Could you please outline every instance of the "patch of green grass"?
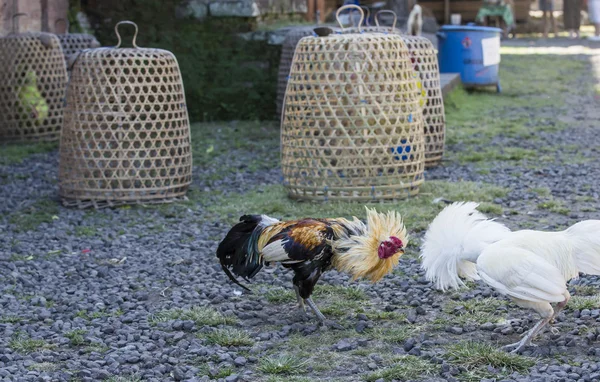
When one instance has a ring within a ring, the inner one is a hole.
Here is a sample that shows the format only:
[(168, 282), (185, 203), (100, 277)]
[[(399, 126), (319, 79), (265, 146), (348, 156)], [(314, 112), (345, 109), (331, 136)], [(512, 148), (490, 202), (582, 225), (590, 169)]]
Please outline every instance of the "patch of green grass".
[(594, 296), (598, 293), (598, 289), (596, 287), (587, 285), (575, 285), (574, 288), (576, 295), (581, 296)]
[[(446, 140), (448, 147), (446, 154), (447, 159), (487, 166), (490, 161), (498, 161), (509, 162), (525, 160), (531, 162), (565, 160), (551, 153), (533, 150), (528, 146), (520, 147), (520, 142), (530, 142), (538, 139), (539, 131), (554, 132), (567, 128), (567, 123), (556, 118), (556, 105), (566, 110), (567, 104), (565, 100), (574, 93), (588, 94), (584, 86), (574, 90), (572, 84), (587, 73), (587, 65), (582, 60), (573, 60), (569, 57), (551, 56), (557, 64), (537, 72), (534, 62), (549, 56), (508, 54), (502, 57), (500, 75), (504, 90), (499, 94), (491, 90), (481, 90), (470, 92), (458, 87), (444, 99), (447, 126)], [(511, 144), (500, 145), (493, 143), (496, 136), (511, 139)], [(565, 159), (573, 162), (581, 160), (574, 154)]]
[(387, 343), (394, 344), (403, 344), (405, 341), (419, 333), (419, 328), (411, 325), (395, 325), (388, 327), (378, 327), (374, 330), (374, 334), (375, 338)]
[(80, 226), (76, 227), (74, 232), (75, 236), (82, 237), (91, 237), (97, 235), (97, 228), (95, 227), (83, 226)]
[(82, 329), (78, 329), (65, 333), (65, 337), (69, 339), (70, 341), (71, 346), (81, 346), (87, 343), (83, 336), (87, 333), (87, 331)]
[(520, 161), (526, 159), (533, 159), (538, 157), (538, 152), (535, 150), (516, 147), (506, 147), (502, 148), (494, 147), (486, 147), (473, 152), (472, 150), (457, 153), (456, 156), (459, 162), (463, 163), (474, 162), (506, 161)]
[(328, 301), (319, 305), (320, 307), (320, 311), (326, 316), (340, 317), (352, 314), (364, 313), (365, 303), (360, 301), (355, 300), (351, 300), (340, 298), (332, 299)]
[[(438, 318), (436, 323), (443, 325), (451, 323), (460, 325), (473, 324), (481, 324), (489, 322), (495, 323), (501, 321), (505, 314), (499, 314), (498, 309), (506, 305), (505, 301), (492, 298), (485, 298), (483, 299), (474, 299), (462, 301), (457, 301), (451, 300), (444, 306), (443, 311), (452, 316), (447, 321), (439, 317)], [(457, 309), (461, 307), (465, 309)]]
[(22, 163), (23, 160), (32, 155), (51, 152), (58, 148), (58, 142), (39, 142), (41, 143), (27, 144), (14, 144), (0, 145), (0, 165), (9, 165)]
[(534, 359), (515, 354), (505, 352), (491, 345), (480, 342), (467, 341), (454, 344), (448, 346), (447, 352), (444, 356), (451, 364), (464, 367), (469, 372), (483, 372), (490, 366), (498, 370), (505, 375), (514, 372), (527, 372), (535, 363)]
[(363, 290), (358, 287), (354, 286), (347, 287), (343, 286), (336, 286), (324, 284), (316, 286), (313, 296), (321, 311), (325, 315), (338, 317), (350, 314), (351, 313), (363, 313), (366, 303), (366, 295)]
[(223, 314), (210, 307), (194, 306), (188, 309), (174, 309), (162, 311), (149, 316), (149, 322), (153, 324), (175, 320), (189, 320), (194, 321), (197, 326), (202, 326), (206, 325), (211, 326), (215, 326), (223, 324), (228, 325), (235, 324), (238, 320), (234, 317), (224, 316)]
[(322, 284), (316, 286), (313, 295), (316, 298), (320, 298), (335, 297), (354, 300), (364, 300), (367, 298), (365, 293), (360, 287), (354, 286), (348, 286), (350, 287), (335, 285)]
[(267, 291), (264, 295), (268, 302), (276, 304), (283, 304), (295, 302), (296, 300), (295, 292), (288, 289), (280, 288), (272, 288)]
[(570, 211), (571, 210), (567, 207), (566, 207), (562, 201), (554, 200), (548, 200), (538, 204), (538, 208), (546, 210), (548, 210), (551, 212), (566, 215), (568, 215)]
[(140, 376), (136, 375), (131, 375), (127, 376), (112, 376), (105, 380), (105, 382), (142, 382), (143, 380)]
[(586, 195), (579, 195), (574, 198), (574, 199), (579, 202), (594, 202), (595, 200), (592, 196)]
[(31, 255), (24, 255), (16, 254), (12, 253), (9, 259), (11, 261), (30, 261), (34, 259), (35, 258)]
[(267, 374), (278, 374), (282, 375), (297, 374), (305, 372), (306, 361), (291, 355), (279, 355), (275, 356), (272, 356), (261, 358), (257, 369), (261, 372)]
[(93, 353), (93, 352), (102, 354), (107, 352), (110, 348), (106, 346), (95, 344), (91, 344), (93, 345), (86, 346), (84, 350), (85, 350), (86, 353)]
[(292, 375), (280, 376), (274, 376), (270, 375), (272, 376), (268, 376), (265, 382), (313, 382), (319, 379), (316, 379), (311, 377), (297, 376)]
[(4, 316), (0, 317), (0, 323), (10, 323), (12, 324), (21, 322), (23, 320), (21, 317), (15, 316), (9, 315), (11, 316)]
[(373, 382), (379, 379), (383, 379), (387, 381), (397, 380), (402, 381), (427, 378), (426, 377), (435, 375), (437, 371), (437, 367), (424, 359), (410, 355), (395, 357), (392, 365), (367, 375), (365, 379), (368, 382)]
[(580, 310), (587, 309), (591, 310), (600, 308), (600, 294), (589, 296), (583, 296), (577, 295), (570, 298), (567, 304), (566, 308), (572, 310)]
[(9, 348), (18, 353), (27, 354), (38, 351), (52, 349), (56, 346), (45, 341), (40, 339), (31, 339), (27, 334), (23, 333), (16, 333), (11, 339), (8, 344)]
[(214, 379), (218, 379), (225, 378), (233, 374), (234, 373), (234, 369), (231, 367), (222, 367), (221, 369), (220, 367), (214, 375)]
[(503, 215), (503, 208), (500, 206), (496, 204), (490, 203), (481, 203), (477, 209), (481, 212), (485, 214)]
[(199, 333), (199, 338), (205, 338), (209, 344), (216, 344), (227, 347), (232, 346), (250, 346), (254, 344), (254, 340), (250, 337), (248, 333), (244, 331), (239, 329), (230, 328), (218, 329), (214, 331), (206, 333)]
[(51, 223), (56, 215), (59, 213), (59, 207), (57, 202), (47, 199), (41, 199), (29, 206), (16, 211), (12, 213), (9, 219), (10, 224), (14, 225), (17, 232), (24, 232), (34, 230), (43, 223)]
[[(227, 216), (227, 221), (232, 224), (237, 223), (240, 213), (261, 213), (284, 219), (290, 219), (306, 217), (349, 217), (356, 216), (363, 219), (365, 215), (364, 204), (344, 202), (310, 203), (296, 202), (288, 198), (284, 187), (280, 185), (261, 187), (261, 192), (253, 191), (243, 194), (234, 194), (219, 198), (207, 207), (208, 214), (220, 219)], [(496, 198), (503, 198), (509, 190), (488, 184), (469, 182), (429, 181), (424, 183), (418, 196), (405, 200), (382, 204), (373, 205), (378, 211), (397, 210), (402, 214), (406, 225), (411, 232), (425, 230), (433, 218), (440, 212), (444, 205), (431, 203), (435, 199), (441, 197), (450, 200), (464, 200), (482, 202), (491, 202)]]
[(219, 379), (225, 378), (234, 373), (234, 369), (231, 367), (222, 367), (215, 369), (213, 369), (211, 374), (211, 369), (208, 364), (205, 363), (205, 361), (199, 361), (203, 363), (201, 363), (198, 368), (199, 370), (197, 374), (199, 376), (209, 376), (216, 380)]
[(40, 363), (36, 363), (28, 367), (29, 370), (33, 370), (43, 372), (52, 372), (56, 371), (60, 369), (60, 365), (50, 362), (42, 362)]
[(111, 312), (108, 312), (103, 310), (89, 313), (85, 310), (81, 310), (77, 312), (76, 311), (75, 317), (81, 318), (88, 321), (95, 319), (107, 317), (118, 317), (122, 315), (124, 313), (119, 309), (116, 310)]
[(535, 193), (539, 196), (545, 197), (549, 197), (551, 195), (551, 191), (549, 188), (545, 187), (540, 187), (536, 188), (532, 188), (530, 191), (531, 191)]

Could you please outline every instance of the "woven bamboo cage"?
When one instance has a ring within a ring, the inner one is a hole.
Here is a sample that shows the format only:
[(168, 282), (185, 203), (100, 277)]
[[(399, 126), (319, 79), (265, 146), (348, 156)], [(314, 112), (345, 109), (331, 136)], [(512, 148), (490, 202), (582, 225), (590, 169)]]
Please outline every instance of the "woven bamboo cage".
[(65, 62), (58, 38), (54, 34), (44, 33), (18, 33), (16, 18), (25, 14), (14, 14), (13, 19), (13, 32), (5, 37), (0, 38), (0, 141), (51, 141), (58, 140), (63, 121), (63, 105), (67, 80), (67, 75)]
[(300, 39), (314, 34), (314, 27), (298, 27), (290, 30), (287, 34), (282, 46), (281, 54), (278, 73), (277, 101), (277, 116), (280, 117), (281, 115), (288, 78), (296, 46)]
[[(353, 34), (342, 33), (321, 37), (304, 37), (298, 44), (290, 73), (285, 99), (281, 137), (284, 183), (291, 198), (314, 200), (353, 200), (357, 201), (399, 199), (417, 194), (423, 181), (424, 159), (423, 119), (419, 101), (418, 81), (411, 64), (408, 49), (400, 36), (367, 33)], [(349, 7), (358, 7), (351, 5), (340, 8), (337, 12)]]
[(67, 63), (73, 58), (73, 56), (86, 49), (97, 48), (101, 45), (93, 35), (81, 33), (75, 33), (73, 34), (69, 33), (69, 22), (63, 19), (60, 19), (56, 22), (63, 21), (66, 25), (66, 32), (63, 34), (58, 34), (57, 37), (59, 38), (65, 59)]
[(425, 123), (425, 164), (428, 168), (438, 165), (441, 161), (444, 153), (445, 139), (445, 115), (444, 106), (441, 88), (440, 75), (436, 50), (430, 40), (424, 37), (418, 36), (402, 36), (403, 40), (408, 46), (415, 71), (419, 74), (422, 86), (421, 90), (423, 95), (422, 104)]
[[(65, 124), (60, 143), (59, 192), (65, 206), (92, 207), (98, 208), (123, 204), (168, 202), (184, 197), (191, 181), (192, 161), (190, 146), (190, 130), (183, 85), (177, 61), (173, 53), (159, 49), (141, 48), (136, 45), (137, 25), (128, 21), (121, 21), (115, 27), (118, 43), (117, 47), (92, 49), (81, 52), (74, 66), (67, 94), (67, 105), (65, 113)], [(135, 26), (132, 48), (121, 48), (121, 39), (117, 28), (123, 24), (130, 24)]]
[[(437, 55), (436, 49), (428, 38), (420, 36), (413, 36), (401, 33), (395, 26), (397, 21), (396, 14), (389, 10), (381, 10), (375, 16), (375, 26), (364, 27), (364, 31), (397, 34), (401, 36), (410, 51), (412, 64), (419, 76), (422, 95), (421, 104), (423, 108), (425, 139), (425, 166), (429, 168), (438, 165), (441, 161), (444, 151), (445, 129), (445, 117)], [(385, 13), (391, 14), (393, 18), (392, 27), (380, 26), (380, 16)]]

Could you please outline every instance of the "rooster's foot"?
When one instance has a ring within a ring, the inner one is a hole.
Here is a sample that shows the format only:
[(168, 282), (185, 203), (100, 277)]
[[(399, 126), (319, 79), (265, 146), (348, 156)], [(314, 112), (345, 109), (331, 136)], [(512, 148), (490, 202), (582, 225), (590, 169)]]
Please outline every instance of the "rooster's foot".
[(529, 342), (522, 340), (520, 341), (512, 344), (506, 345), (501, 348), (504, 351), (509, 352), (515, 354), (519, 353), (527, 346), (537, 347), (538, 345), (535, 344), (531, 342), (527, 343)]
[(544, 318), (539, 321), (532, 329), (528, 331), (520, 341), (516, 343), (504, 346), (502, 349), (509, 352), (514, 353), (520, 353), (526, 346), (530, 344), (533, 339), (547, 324), (550, 321), (551, 317), (547, 317), (549, 318)]

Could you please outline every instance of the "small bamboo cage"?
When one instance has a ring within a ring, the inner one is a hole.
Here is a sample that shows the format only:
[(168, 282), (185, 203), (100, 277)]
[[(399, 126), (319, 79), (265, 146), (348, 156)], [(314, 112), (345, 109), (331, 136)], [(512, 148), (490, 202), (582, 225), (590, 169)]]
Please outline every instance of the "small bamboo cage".
[[(65, 124), (60, 142), (59, 192), (65, 206), (92, 207), (98, 208), (122, 204), (167, 202), (184, 197), (191, 181), (192, 161), (190, 146), (190, 130), (183, 85), (177, 61), (173, 53), (160, 49), (140, 48), (136, 45), (137, 25), (128, 21), (121, 21), (115, 27), (119, 45), (113, 48), (101, 48), (82, 51), (75, 63), (67, 93), (67, 105), (65, 113)], [(135, 25), (133, 48), (120, 48), (121, 42), (118, 27), (123, 24)]]
[[(343, 33), (320, 37), (305, 37), (298, 43), (291, 69), (285, 99), (281, 137), (284, 183), (291, 198), (311, 200), (353, 200), (357, 201), (399, 199), (417, 194), (423, 181), (424, 159), (423, 116), (419, 105), (420, 95), (417, 76), (412, 67), (408, 49), (400, 36), (367, 33), (347, 34)], [(338, 9), (338, 15), (344, 9), (357, 6), (349, 5)]]
[(297, 43), (304, 37), (314, 35), (314, 27), (298, 27), (290, 30), (287, 34), (282, 46), (278, 75), (277, 100), (277, 116), (281, 117), (282, 108), (289, 75), (292, 62)]
[(47, 33), (18, 33), (16, 18), (25, 14), (14, 14), (13, 19), (13, 32), (5, 37), (0, 38), (0, 141), (18, 141), (25, 142), (58, 140), (63, 122), (63, 106), (67, 81), (67, 74), (65, 62), (59, 40), (55, 35)]
[(69, 33), (69, 22), (63, 19), (60, 19), (56, 22), (63, 21), (66, 25), (66, 32), (63, 34), (58, 34), (57, 37), (58, 37), (67, 63), (73, 59), (73, 57), (83, 50), (100, 47), (100, 44), (93, 35), (81, 33), (75, 33), (73, 34)]
[[(423, 108), (425, 135), (425, 164), (426, 168), (434, 167), (440, 163), (444, 152), (445, 130), (445, 118), (444, 107), (441, 89), (440, 76), (436, 49), (428, 38), (403, 34), (395, 26), (397, 21), (396, 14), (389, 10), (381, 10), (375, 16), (376, 26), (364, 28), (372, 32), (399, 34), (407, 45), (411, 55), (411, 61), (415, 70), (419, 74), (422, 97), (421, 104)], [(393, 23), (391, 27), (379, 26), (380, 16), (385, 13), (391, 14), (393, 18)]]

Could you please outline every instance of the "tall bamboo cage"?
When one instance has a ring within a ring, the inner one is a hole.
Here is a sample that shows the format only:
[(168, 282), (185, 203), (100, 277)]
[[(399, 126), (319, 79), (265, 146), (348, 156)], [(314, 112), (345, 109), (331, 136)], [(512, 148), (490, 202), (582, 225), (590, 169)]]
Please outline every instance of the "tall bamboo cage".
[(277, 114), (278, 118), (281, 117), (282, 108), (289, 75), (297, 43), (304, 37), (314, 35), (314, 27), (298, 27), (292, 29), (287, 33), (284, 41), (282, 47), (278, 72), (277, 103)]
[[(417, 194), (423, 181), (424, 163), (424, 130), (417, 76), (412, 66), (407, 46), (399, 35), (375, 33), (344, 33), (343, 26), (340, 34), (332, 34), (325, 37), (305, 37), (298, 42), (292, 65), (285, 98), (281, 138), (284, 184), (292, 198), (312, 200), (353, 200), (357, 201), (399, 199)], [(362, 12), (358, 6), (350, 5), (339, 9), (337, 15), (344, 9), (355, 8)]]
[(26, 14), (18, 13), (13, 16), (13, 32), (0, 39), (0, 141), (19, 141), (23, 142), (42, 141), (53, 141), (58, 140), (63, 122), (63, 107), (67, 78), (66, 66), (59, 40), (54, 34), (40, 32), (18, 33), (18, 23), (17, 18)]
[[(65, 205), (84, 208), (92, 206), (97, 208), (122, 204), (169, 202), (184, 197), (191, 181), (192, 159), (190, 144), (190, 130), (183, 85), (177, 60), (171, 52), (159, 49), (141, 48), (136, 45), (137, 25), (128, 21), (121, 21), (115, 27), (118, 43), (117, 47), (82, 50), (74, 65), (68, 90), (65, 123), (60, 146), (59, 191)], [(121, 38), (118, 29), (123, 23), (135, 26), (132, 48), (121, 48)]]
[[(400, 34), (410, 51), (412, 64), (420, 79), (423, 98), (421, 102), (423, 108), (425, 140), (425, 166), (429, 168), (438, 165), (443, 157), (445, 136), (445, 114), (441, 88), (440, 75), (436, 49), (428, 38), (420, 36), (413, 36), (403, 33), (395, 27), (397, 21), (396, 14), (389, 10), (381, 10), (375, 16), (375, 25), (364, 29), (374, 32)], [(392, 27), (380, 26), (380, 16), (385, 13), (393, 15)]]

